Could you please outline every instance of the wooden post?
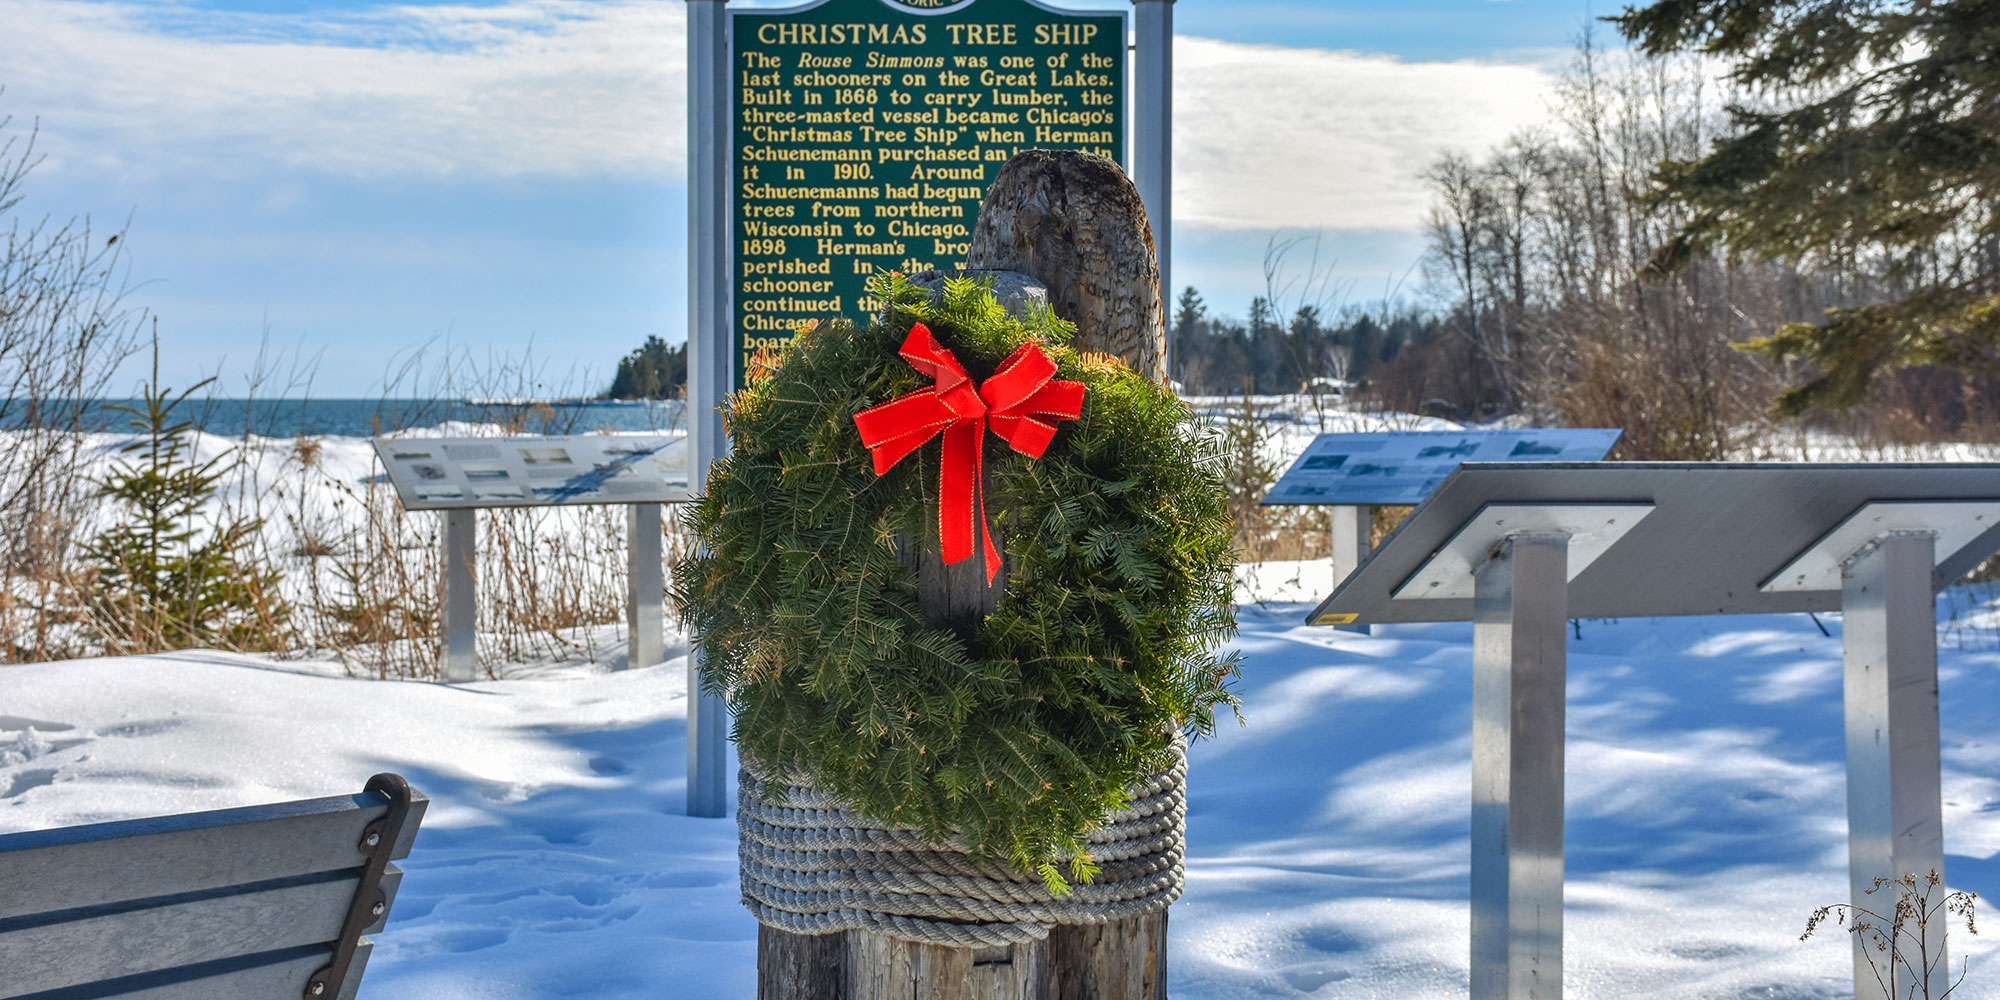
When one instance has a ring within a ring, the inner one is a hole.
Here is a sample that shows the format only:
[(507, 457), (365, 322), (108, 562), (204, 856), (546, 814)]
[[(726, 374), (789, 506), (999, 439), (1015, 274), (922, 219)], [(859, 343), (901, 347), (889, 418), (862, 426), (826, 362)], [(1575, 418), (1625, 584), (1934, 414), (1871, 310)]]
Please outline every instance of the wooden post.
[(1076, 348), (1115, 356), (1143, 375), (1156, 381), (1166, 379), (1165, 316), (1153, 239), (1144, 206), (1135, 188), (1113, 161), (1103, 157), (1072, 151), (1028, 150), (1004, 163), (984, 198), (966, 255), (968, 268), (1018, 271), (1032, 276), (1048, 289), (1048, 301), (1058, 315), (1077, 324)]
[[(967, 258), (969, 269), (1022, 272), (1047, 289), (1050, 306), (1077, 326), (1076, 348), (1113, 355), (1149, 378), (1165, 379), (1165, 326), (1156, 259), (1143, 205), (1130, 182), (1112, 161), (1083, 153), (1032, 150), (1017, 155), (1002, 167), (984, 199)], [(1165, 1000), (1167, 912), (1095, 925), (1058, 925), (1046, 941), (977, 949), (917, 943), (859, 930), (811, 937), (760, 927), (758, 997), (765, 1000)], [(944, 566), (933, 539), (905, 550), (919, 577), (920, 599), (932, 625), (969, 631), (995, 608), (1007, 584), (1005, 568), (988, 588), (979, 558)]]

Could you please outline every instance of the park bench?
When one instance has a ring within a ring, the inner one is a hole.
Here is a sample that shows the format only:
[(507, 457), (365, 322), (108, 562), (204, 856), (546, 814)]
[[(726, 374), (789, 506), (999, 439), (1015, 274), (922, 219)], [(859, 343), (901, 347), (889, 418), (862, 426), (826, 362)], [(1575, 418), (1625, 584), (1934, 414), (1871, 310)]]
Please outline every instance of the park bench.
[(402, 876), (391, 860), (406, 857), (428, 801), (397, 774), (374, 775), (360, 794), (0, 835), (0, 1000), (94, 1000), (111, 996), (154, 1000), (345, 1000), (354, 996), (372, 944), (361, 935), (380, 931)]

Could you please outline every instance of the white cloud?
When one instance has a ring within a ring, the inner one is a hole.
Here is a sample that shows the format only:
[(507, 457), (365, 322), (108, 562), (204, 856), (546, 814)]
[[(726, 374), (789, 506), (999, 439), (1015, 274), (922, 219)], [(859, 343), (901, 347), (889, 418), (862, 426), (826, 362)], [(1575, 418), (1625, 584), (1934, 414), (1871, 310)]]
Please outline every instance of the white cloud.
[[(496, 6), (387, 7), (344, 13), (282, 16), (207, 12), (169, 4), (7, 0), (7, 30), (0, 32), (0, 110), (41, 116), (50, 169), (142, 176), (268, 177), (306, 171), (353, 177), (678, 177), (684, 161), (684, 4), (670, 0), (516, 0)], [(1294, 226), (1410, 230), (1418, 225), (1428, 198), (1416, 175), (1442, 147), (1481, 151), (1522, 125), (1543, 120), (1548, 71), (1537, 65), (1465, 61), (1425, 63), (1351, 52), (1266, 46), (1182, 36), (1177, 43), (1175, 210), (1179, 223), (1236, 229)]]
[(7, 0), (7, 29), (0, 32), (0, 84), (8, 88), (3, 110), (41, 117), (51, 170), (74, 166), (169, 175), (183, 169), (256, 176), (274, 167), (316, 169), (339, 175), (605, 176), (680, 173), (685, 148), (683, 4), (645, 0), (526, 0), (494, 7), (381, 8), (355, 13), (284, 17), (211, 13), (174, 7), (33, 0)]
[(1407, 63), (1388, 56), (1316, 49), (1283, 48), (1181, 36), (1176, 43), (1174, 214), (1178, 223), (1230, 228), (1306, 227), (1415, 229), (1429, 200), (1418, 173), (1444, 148), (1480, 153), (1519, 128), (1547, 120), (1544, 95), (1553, 78), (1540, 66), (1468, 61)]

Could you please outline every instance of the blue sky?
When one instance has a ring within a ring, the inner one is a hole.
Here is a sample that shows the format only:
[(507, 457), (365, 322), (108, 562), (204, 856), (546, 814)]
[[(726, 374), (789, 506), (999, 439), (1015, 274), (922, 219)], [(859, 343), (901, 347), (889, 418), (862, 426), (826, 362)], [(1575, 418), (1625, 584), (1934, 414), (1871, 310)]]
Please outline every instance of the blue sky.
[[(615, 360), (650, 334), (685, 338), (684, 41), (680, 0), (523, 0), (446, 4), (239, 0), (0, 0), (0, 110), (20, 127), (39, 122), (42, 163), (18, 212), (91, 216), (100, 229), (128, 219), (133, 300), (158, 313), (164, 376), (173, 384), (220, 372), (225, 389), (240, 385), (261, 339), (319, 357), (315, 395), (369, 395), (419, 351), (433, 371), (447, 344), (481, 359), (533, 353), (549, 392), (599, 390)], [(1328, 305), (1374, 301), (1393, 288), (1415, 293), (1424, 197), (1415, 173), (1443, 148), (1477, 151), (1547, 118), (1547, 93), (1586, 17), (1614, 9), (1561, 0), (1451, 0), (1394, 4), (1340, 0), (1179, 0), (1177, 27), (1174, 285), (1195, 285), (1218, 312), (1240, 315), (1264, 286), (1263, 257), (1268, 241), (1316, 233), (1341, 289)], [(1119, 7), (1119, 0), (1079, 0), (1071, 6)]]

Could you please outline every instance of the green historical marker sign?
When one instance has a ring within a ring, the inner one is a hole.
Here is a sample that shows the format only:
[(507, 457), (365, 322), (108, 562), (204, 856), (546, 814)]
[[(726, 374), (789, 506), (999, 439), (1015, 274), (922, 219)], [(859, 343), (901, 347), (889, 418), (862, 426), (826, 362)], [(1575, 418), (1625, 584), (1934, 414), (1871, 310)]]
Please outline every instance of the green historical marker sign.
[(733, 110), (732, 323), (736, 381), (740, 388), (757, 349), (779, 347), (804, 326), (839, 315), (862, 321), (875, 310), (865, 283), (878, 269), (910, 272), (962, 264), (983, 194), (1001, 165), (1018, 151), (1034, 148), (1086, 150), (1125, 164), (1126, 15), (1122, 12), (1064, 12), (1024, 0), (825, 0), (803, 8), (731, 11), (731, 105)]

